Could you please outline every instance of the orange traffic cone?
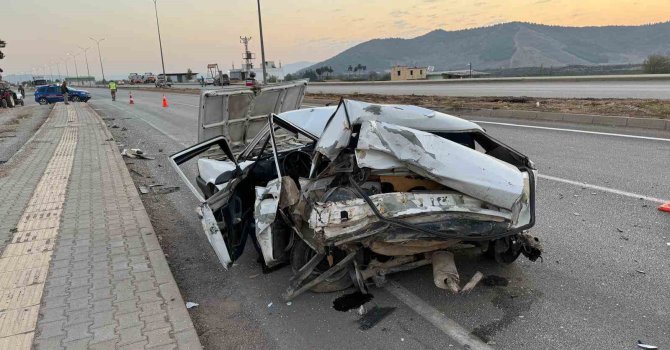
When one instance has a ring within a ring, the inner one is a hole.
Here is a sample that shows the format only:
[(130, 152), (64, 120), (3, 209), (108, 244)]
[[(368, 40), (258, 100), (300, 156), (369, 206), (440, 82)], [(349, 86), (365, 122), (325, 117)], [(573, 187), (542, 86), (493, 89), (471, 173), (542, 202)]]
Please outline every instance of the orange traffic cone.
[(670, 202), (666, 202), (658, 207), (658, 210), (670, 213)]
[(129, 104), (133, 105), (134, 104), (134, 100), (132, 94), (132, 92), (130, 92), (129, 95)]
[(163, 107), (167, 108), (168, 106), (168, 102), (165, 95), (163, 95), (162, 104)]

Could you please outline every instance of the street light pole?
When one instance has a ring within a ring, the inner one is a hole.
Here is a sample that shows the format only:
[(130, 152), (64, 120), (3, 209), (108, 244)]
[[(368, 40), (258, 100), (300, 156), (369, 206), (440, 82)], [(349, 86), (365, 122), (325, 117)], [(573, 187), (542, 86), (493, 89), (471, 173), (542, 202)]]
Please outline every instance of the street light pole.
[(87, 53), (86, 53), (89, 48), (90, 50), (90, 47), (86, 48), (82, 48), (81, 46), (78, 47), (84, 52), (86, 65), (87, 69), (87, 76), (90, 77), (90, 73), (89, 66), (87, 59)]
[(66, 80), (68, 76), (69, 78), (69, 71), (67, 62), (67, 58), (66, 57), (63, 61), (64, 65), (65, 65), (66, 73), (66, 77), (63, 79)]
[(69, 53), (66, 54), (72, 57), (74, 62), (76, 75), (77, 79), (77, 82), (79, 82), (78, 68), (77, 67), (76, 58), (77, 54), (73, 55)]
[(261, 54), (262, 63), (263, 83), (266, 84), (267, 82), (266, 61), (265, 62), (264, 44), (263, 35), (262, 22), (261, 13), (260, 0), (257, 0), (258, 13), (259, 27), (260, 36)]
[(98, 40), (91, 37), (89, 37), (89, 38), (97, 43), (97, 45), (99, 56), (100, 63), (101, 69), (103, 85), (105, 82), (104, 70), (101, 56), (100, 46), (100, 42), (106, 39), (104, 38)]
[(56, 60), (55, 64), (57, 68), (58, 76), (62, 82), (62, 76), (60, 71), (59, 62), (57, 61)]
[(48, 66), (51, 79), (51, 83), (54, 83), (53, 74), (51, 65), (45, 64), (45, 67)]
[(157, 27), (159, 42), (160, 51), (161, 55), (161, 59), (163, 75), (164, 83), (167, 84), (167, 78), (165, 70), (163, 52), (162, 47), (162, 43), (161, 39), (159, 22), (158, 18), (157, 7), (157, 0), (153, 0), (155, 7), (155, 13), (156, 17)]

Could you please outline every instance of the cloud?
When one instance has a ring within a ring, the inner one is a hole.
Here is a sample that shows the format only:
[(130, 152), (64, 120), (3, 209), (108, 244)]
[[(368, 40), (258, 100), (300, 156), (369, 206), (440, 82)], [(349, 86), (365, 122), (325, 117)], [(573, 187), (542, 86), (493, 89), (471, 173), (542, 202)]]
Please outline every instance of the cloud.
[(388, 13), (392, 16), (399, 16), (408, 15), (409, 13), (408, 11), (400, 10), (395, 10)]

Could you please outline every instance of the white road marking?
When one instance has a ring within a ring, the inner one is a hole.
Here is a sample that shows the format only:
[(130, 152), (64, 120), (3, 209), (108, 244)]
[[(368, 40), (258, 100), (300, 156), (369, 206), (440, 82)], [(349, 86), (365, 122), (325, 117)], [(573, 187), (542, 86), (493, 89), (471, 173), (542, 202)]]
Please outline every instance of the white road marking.
[(558, 131), (579, 133), (599, 135), (618, 137), (649, 140), (657, 141), (670, 142), (670, 139), (666, 138), (662, 138), (642, 136), (622, 134), (611, 133), (590, 131), (574, 129), (556, 128), (550, 127), (546, 127), (530, 125), (508, 123), (496, 122), (473, 120), (470, 121), (481, 124), (486, 124), (507, 126), (538, 129)]
[(657, 198), (633, 193), (611, 188), (595, 185), (590, 184), (582, 182), (570, 180), (552, 176), (547, 175), (539, 174), (539, 177), (544, 179), (573, 185), (592, 189), (615, 194), (632, 198), (636, 199), (640, 199), (656, 203), (664, 203), (667, 201)]
[(460, 344), (464, 346), (469, 346), (469, 349), (492, 350), (492, 348), (478, 338), (474, 336), (467, 330), (451, 319), (446, 316), (441, 312), (434, 308), (398, 283), (389, 280), (384, 288), (405, 304), (415, 312)]

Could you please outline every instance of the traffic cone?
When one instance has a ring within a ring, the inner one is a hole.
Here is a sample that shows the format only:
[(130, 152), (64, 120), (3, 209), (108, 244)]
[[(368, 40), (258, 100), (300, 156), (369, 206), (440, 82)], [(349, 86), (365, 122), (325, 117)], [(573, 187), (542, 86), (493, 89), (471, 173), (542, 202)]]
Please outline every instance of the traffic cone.
[(167, 108), (168, 106), (168, 102), (165, 95), (163, 95), (162, 103), (162, 107), (163, 107)]
[(670, 214), (670, 202), (666, 202), (658, 207), (658, 210), (660, 211), (669, 212)]
[(130, 92), (129, 95), (129, 104), (132, 105), (134, 104), (134, 100), (132, 94), (132, 92)]

